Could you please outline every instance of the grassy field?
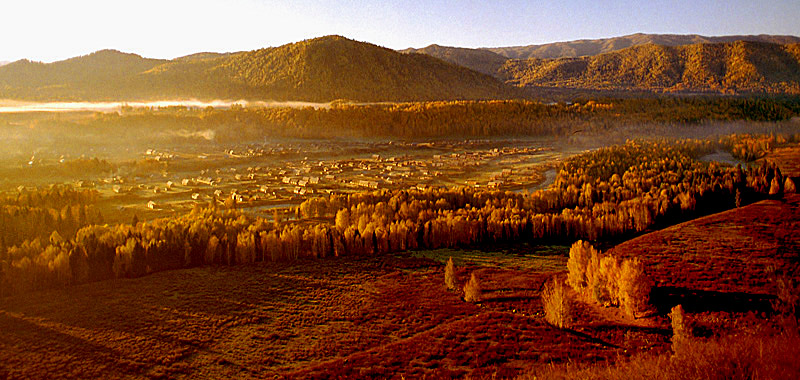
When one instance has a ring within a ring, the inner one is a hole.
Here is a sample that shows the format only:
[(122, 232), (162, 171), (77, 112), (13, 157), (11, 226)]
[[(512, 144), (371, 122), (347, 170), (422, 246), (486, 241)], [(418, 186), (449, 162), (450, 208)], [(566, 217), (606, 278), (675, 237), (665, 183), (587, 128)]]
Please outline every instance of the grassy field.
[[(779, 200), (767, 200), (651, 233), (617, 246), (613, 251), (643, 257), (657, 284), (653, 300), (658, 309), (648, 317), (627, 321), (617, 310), (574, 301), (574, 327), (564, 331), (545, 324), (539, 295), (545, 280), (565, 272), (566, 247), (521, 245), (490, 250), (436, 250), (378, 257), (348, 257), (251, 266), (197, 268), (164, 272), (137, 279), (99, 282), (0, 300), (0, 378), (332, 378), (511, 377), (555, 363), (612, 363), (639, 353), (663, 353), (669, 350), (671, 332), (665, 311), (681, 302), (699, 325), (714, 337), (747, 320), (759, 320), (762, 312), (767, 313), (774, 289), (765, 273), (766, 266), (781, 270), (796, 261), (800, 195)], [(444, 287), (443, 262), (450, 256), (456, 263), (459, 288), (473, 273), (480, 279), (484, 299), (478, 304), (464, 302), (460, 291), (451, 292)]]

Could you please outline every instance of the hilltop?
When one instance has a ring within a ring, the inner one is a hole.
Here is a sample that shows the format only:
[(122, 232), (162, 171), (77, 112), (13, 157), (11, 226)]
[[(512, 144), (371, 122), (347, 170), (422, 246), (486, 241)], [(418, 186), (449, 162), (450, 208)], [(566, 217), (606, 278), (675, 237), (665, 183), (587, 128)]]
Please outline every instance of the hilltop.
[(422, 54), (404, 54), (385, 48), (336, 36), (326, 36), (276, 47), (229, 54), (201, 53), (169, 61), (148, 59), (136, 55), (107, 50), (63, 61), (47, 64), (22, 60), (0, 67), (0, 97), (7, 98), (41, 100), (68, 100), (149, 99), (173, 97), (329, 101), (341, 98), (360, 101), (402, 101), (506, 98), (515, 96), (516, 92), (490, 76)]

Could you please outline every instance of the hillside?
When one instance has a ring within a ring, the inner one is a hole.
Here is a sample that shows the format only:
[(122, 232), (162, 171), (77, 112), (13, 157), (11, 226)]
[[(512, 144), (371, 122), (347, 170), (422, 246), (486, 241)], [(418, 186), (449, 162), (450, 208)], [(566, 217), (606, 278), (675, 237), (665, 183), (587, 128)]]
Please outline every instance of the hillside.
[(418, 49), (411, 48), (400, 51), (406, 53), (414, 53), (425, 54), (486, 74), (494, 76), (497, 75), (498, 71), (509, 58), (487, 50), (442, 46), (434, 44), (424, 48)]
[(766, 43), (740, 41), (731, 43), (699, 44), (673, 47), (648, 44), (595, 56), (576, 58), (514, 60), (507, 61), (499, 74), (507, 83), (522, 86), (559, 87), (622, 90), (677, 91), (737, 93), (744, 92), (800, 93), (800, 44), (781, 45)]
[(135, 75), (167, 62), (166, 60), (147, 59), (137, 55), (111, 50), (103, 50), (91, 54), (48, 64), (24, 60), (16, 61), (0, 67), (0, 97), (26, 99), (61, 99), (67, 97), (72, 99), (95, 98), (106, 98), (114, 95), (122, 88), (127, 88), (136, 95), (143, 89), (132, 81)]
[(745, 35), (715, 36), (660, 34), (646, 34), (638, 33), (625, 36), (601, 39), (581, 40), (534, 45), (490, 48), (484, 48), (484, 50), (490, 51), (512, 59), (528, 59), (532, 58), (549, 59), (571, 57), (591, 56), (623, 49), (638, 45), (653, 44), (665, 46), (677, 46), (704, 43), (727, 43), (739, 41), (747, 41), (783, 44), (800, 43), (800, 37), (772, 35)]
[(171, 97), (325, 101), (343, 98), (360, 101), (401, 101), (505, 98), (514, 96), (517, 92), (489, 76), (423, 54), (403, 54), (381, 47), (336, 36), (327, 36), (272, 48), (229, 54), (202, 53), (167, 61), (145, 59), (135, 55), (104, 50), (87, 56), (49, 64), (19, 61), (0, 68), (0, 97), (21, 99), (50, 100), (150, 99)]

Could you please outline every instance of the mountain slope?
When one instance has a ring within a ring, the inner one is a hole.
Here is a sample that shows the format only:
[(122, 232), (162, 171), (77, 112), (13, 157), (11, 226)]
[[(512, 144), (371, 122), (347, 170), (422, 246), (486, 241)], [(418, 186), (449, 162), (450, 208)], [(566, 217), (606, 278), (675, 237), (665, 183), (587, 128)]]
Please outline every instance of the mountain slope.
[(400, 51), (406, 53), (413, 53), (426, 54), (454, 64), (466, 67), (485, 74), (495, 76), (500, 68), (504, 65), (508, 58), (499, 54), (483, 49), (476, 49), (442, 46), (434, 44), (424, 48), (418, 49), (411, 48)]
[(167, 60), (147, 59), (137, 55), (111, 50), (102, 50), (91, 54), (48, 64), (24, 60), (16, 61), (0, 67), (0, 96), (10, 98), (53, 99), (93, 97), (104, 97), (111, 96), (119, 91), (120, 87), (128, 87), (133, 85), (130, 81), (134, 75), (167, 62)]
[(595, 56), (576, 58), (509, 60), (501, 70), (501, 77), (509, 83), (520, 86), (538, 86), (603, 89), (734, 92), (769, 92), (800, 93), (800, 44), (781, 45), (766, 43), (738, 41), (733, 43), (700, 44), (673, 47), (648, 44)]
[(792, 36), (768, 35), (744, 35), (716, 36), (657, 34), (646, 34), (639, 33), (625, 36), (601, 39), (581, 40), (534, 45), (490, 48), (484, 49), (512, 59), (528, 59), (532, 58), (549, 59), (569, 57), (591, 56), (623, 49), (638, 45), (653, 44), (665, 46), (677, 46), (704, 43), (727, 43), (739, 41), (745, 41), (784, 44), (800, 43), (800, 37)]
[(106, 51), (65, 61), (48, 64), (19, 61), (0, 68), (0, 97), (32, 99), (78, 99), (82, 100), (164, 98), (173, 97), (325, 101), (343, 98), (360, 101), (402, 101), (505, 98), (515, 96), (516, 90), (487, 75), (422, 54), (402, 54), (392, 50), (338, 36), (327, 36), (271, 48), (228, 54), (203, 53), (179, 58), (171, 61), (147, 60), (138, 56)]

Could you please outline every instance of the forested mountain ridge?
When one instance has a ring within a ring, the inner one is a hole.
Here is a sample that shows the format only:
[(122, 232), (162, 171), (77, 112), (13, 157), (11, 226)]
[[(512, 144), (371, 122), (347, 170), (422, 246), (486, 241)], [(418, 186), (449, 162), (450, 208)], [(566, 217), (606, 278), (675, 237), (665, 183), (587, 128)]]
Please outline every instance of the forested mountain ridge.
[(512, 59), (526, 59), (533, 58), (548, 59), (572, 57), (590, 56), (620, 50), (634, 46), (649, 44), (653, 44), (665, 46), (674, 46), (689, 45), (701, 43), (727, 43), (739, 41), (746, 41), (782, 44), (800, 43), (800, 37), (777, 35), (741, 35), (719, 36), (686, 35), (668, 34), (648, 34), (639, 33), (635, 34), (617, 37), (598, 39), (588, 39), (534, 45), (486, 48), (481, 49), (496, 53)]
[(119, 88), (138, 88), (132, 81), (135, 75), (167, 62), (163, 60), (143, 58), (135, 54), (125, 53), (114, 50), (102, 50), (90, 54), (52, 63), (44, 63), (25, 60), (16, 61), (0, 67), (0, 98), (49, 99), (61, 98), (65, 93), (69, 93), (74, 100), (86, 97), (103, 98), (113, 95)]
[(467, 67), (473, 70), (490, 75), (496, 76), (500, 68), (504, 65), (508, 58), (502, 55), (483, 49), (476, 49), (442, 46), (433, 44), (424, 48), (418, 49), (411, 48), (400, 51), (408, 54), (412, 53), (425, 54), (462, 66)]
[(643, 90), (733, 93), (755, 92), (800, 94), (800, 44), (781, 45), (757, 42), (738, 41), (730, 43), (699, 44), (673, 47), (652, 44), (637, 46), (615, 52), (579, 58), (508, 60), (498, 75), (508, 83), (521, 86), (565, 87), (616, 90)]
[(362, 101), (403, 101), (514, 98), (518, 92), (489, 76), (423, 54), (404, 54), (385, 48), (336, 36), (326, 36), (276, 47), (229, 54), (201, 53), (169, 61), (145, 59), (136, 55), (110, 51), (102, 51), (86, 56), (48, 64), (22, 60), (0, 67), (0, 98), (40, 100), (99, 100), (160, 99), (174, 97), (282, 100), (328, 101), (339, 99)]

